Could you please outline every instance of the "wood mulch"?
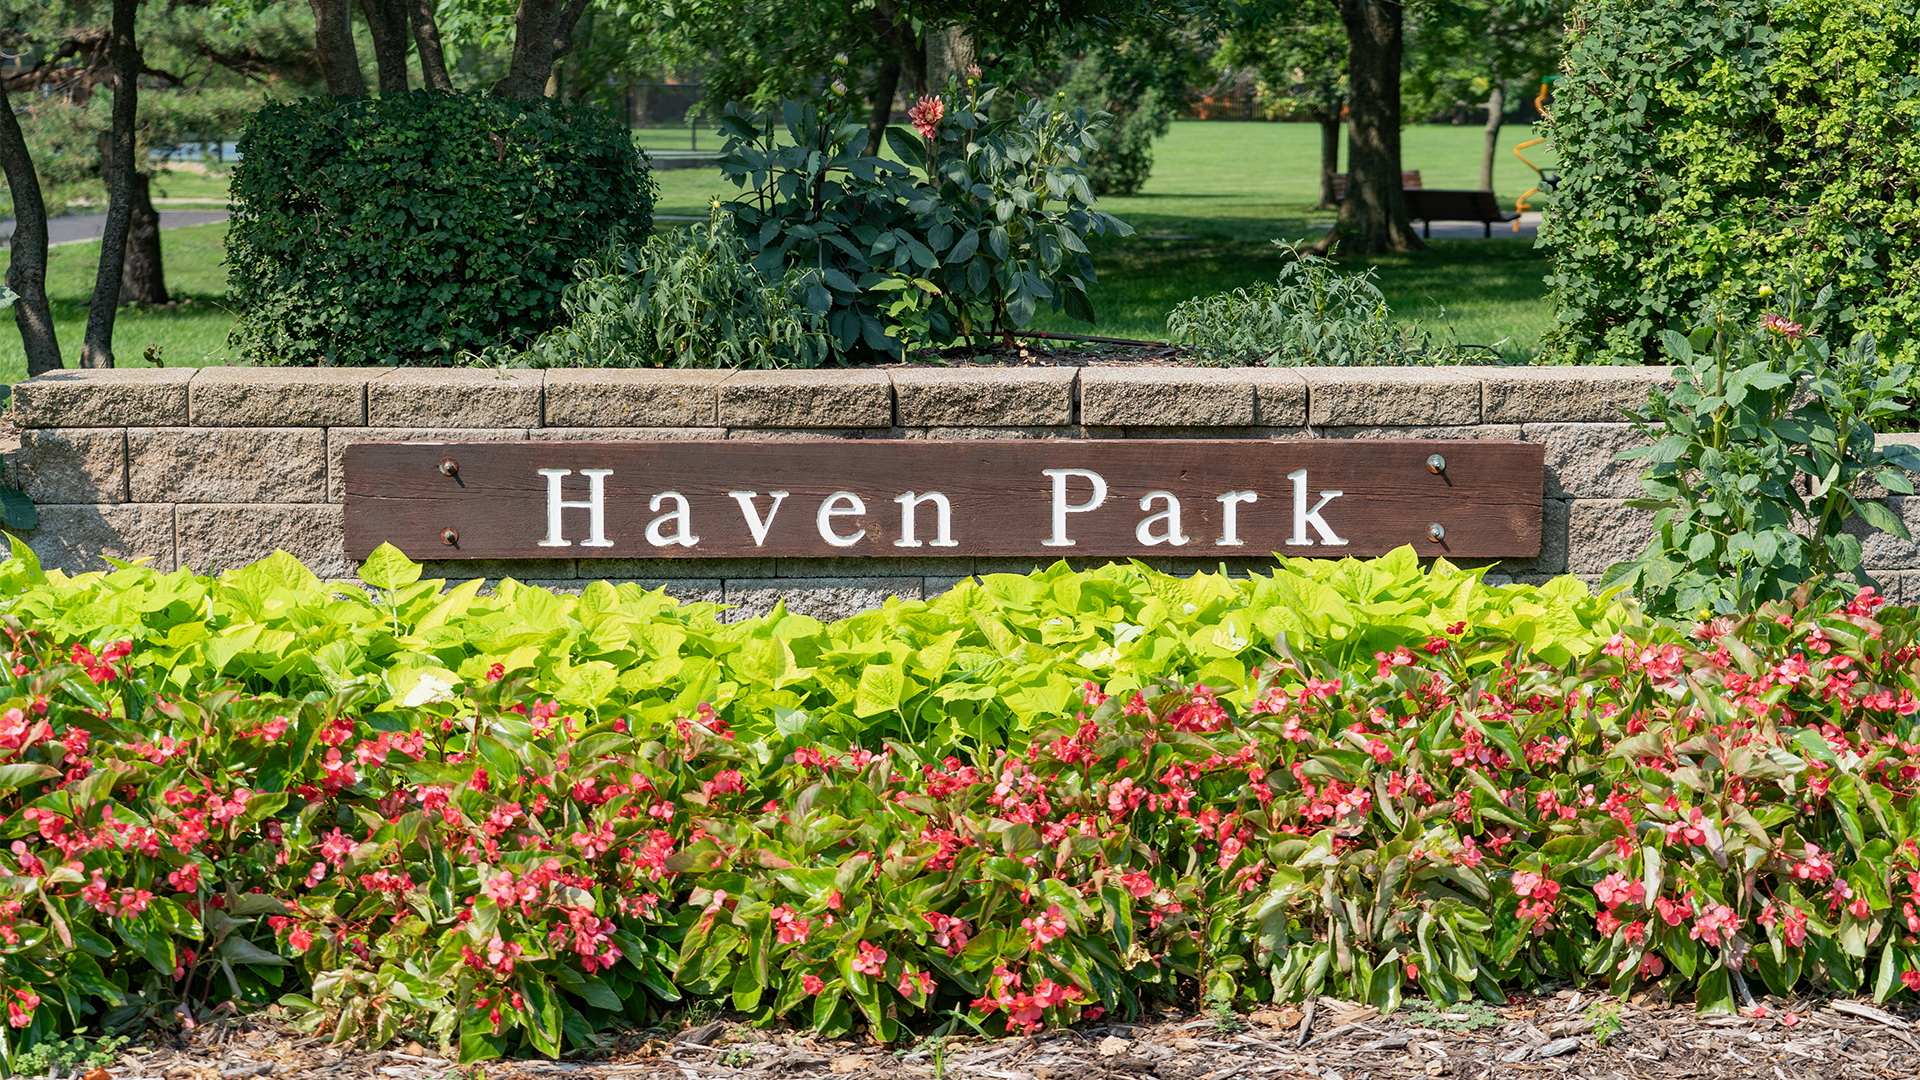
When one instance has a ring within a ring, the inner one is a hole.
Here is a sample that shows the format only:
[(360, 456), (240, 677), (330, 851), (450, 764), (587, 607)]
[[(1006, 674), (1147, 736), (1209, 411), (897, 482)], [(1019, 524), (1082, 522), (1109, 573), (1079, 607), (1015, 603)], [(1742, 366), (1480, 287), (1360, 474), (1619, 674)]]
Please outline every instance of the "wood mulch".
[(1265, 1009), (1243, 1017), (1168, 1014), (1147, 1023), (1097, 1023), (1027, 1038), (903, 1040), (898, 1047), (880, 1047), (854, 1039), (822, 1040), (802, 1031), (764, 1031), (721, 1019), (679, 1032), (657, 1029), (623, 1037), (596, 1059), (491, 1062), (465, 1069), (417, 1044), (371, 1053), (289, 1034), (264, 1017), (217, 1023), (167, 1041), (133, 1047), (108, 1069), (74, 1071), (70, 1080), (342, 1080), (717, 1080), (802, 1077), (867, 1076), (909, 1080), (977, 1077), (995, 1080), (1295, 1080), (1412, 1080), (1416, 1078), (1583, 1080), (1676, 1080), (1693, 1077), (1858, 1080), (1920, 1076), (1920, 1041), (1911, 1030), (1917, 1018), (1853, 1001), (1766, 1003), (1764, 1016), (1699, 1017), (1688, 1007), (1630, 1004), (1565, 990), (1493, 1007), (1473, 1004), (1445, 1009), (1414, 1000), (1392, 1015), (1323, 997), (1310, 1008)]

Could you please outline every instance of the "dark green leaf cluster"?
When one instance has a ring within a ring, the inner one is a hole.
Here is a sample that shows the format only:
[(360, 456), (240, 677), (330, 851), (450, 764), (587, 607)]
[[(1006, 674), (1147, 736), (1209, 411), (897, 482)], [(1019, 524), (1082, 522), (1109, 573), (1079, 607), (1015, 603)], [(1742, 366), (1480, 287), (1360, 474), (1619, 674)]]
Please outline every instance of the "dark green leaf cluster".
[(650, 227), (655, 188), (644, 160), (619, 122), (603, 113), (553, 100), (517, 101), (476, 94), (419, 93), (348, 99), (318, 97), (267, 106), (254, 116), (239, 144), (244, 159), (232, 176), (233, 221), (227, 243), (231, 295), (244, 311), (231, 339), (248, 360), (273, 364), (409, 364), (442, 362), (465, 351), (527, 340), (555, 323), (572, 267), (620, 232), (636, 236)]
[(497, 349), (481, 358), (534, 367), (657, 367), (744, 368), (817, 367), (829, 356), (824, 319), (805, 309), (804, 284), (795, 272), (770, 280), (751, 265), (741, 240), (729, 223), (716, 222), (660, 232), (637, 244), (617, 242), (595, 257), (581, 261), (562, 301), (567, 321), (544, 334), (522, 353), (503, 358)]
[(1783, 314), (1771, 313), (1752, 331), (1724, 316), (1686, 337), (1668, 329), (1661, 336), (1676, 367), (1677, 385), (1670, 391), (1656, 388), (1634, 421), (1651, 444), (1619, 455), (1650, 462), (1642, 483), (1651, 497), (1629, 505), (1656, 510), (1653, 540), (1639, 558), (1610, 567), (1605, 580), (1635, 588), (1655, 615), (1684, 618), (1749, 610), (1759, 602), (1785, 598), (1804, 582), (1824, 582), (1841, 573), (1871, 584), (1862, 566), (1862, 525), (1906, 539), (1909, 533), (1898, 516), (1868, 494), (1872, 485), (1898, 495), (1914, 492), (1907, 470), (1920, 470), (1920, 452), (1911, 446), (1876, 444), (1876, 423), (1904, 411), (1898, 396), (1913, 378), (1910, 364), (1883, 367), (1871, 333), (1838, 350), (1807, 332), (1792, 316), (1829, 308), (1834, 290), (1830, 286), (1804, 305), (1794, 293)]
[(1294, 256), (1281, 267), (1277, 281), (1180, 302), (1168, 315), (1168, 339), (1205, 364), (1225, 366), (1323, 366), (1441, 364), (1459, 361), (1459, 350), (1417, 324), (1397, 323), (1375, 281), (1375, 269), (1344, 275), (1328, 260), (1292, 243), (1274, 242)]
[(1765, 310), (1757, 288), (1792, 276), (1815, 287), (1832, 285), (1827, 311), (1839, 341), (1869, 330), (1892, 355), (1914, 359), (1913, 317), (1920, 307), (1920, 144), (1910, 133), (1920, 92), (1911, 59), (1920, 48), (1920, 9), (1908, 2), (1864, 8), (1844, 0), (1651, 0), (1603, 0), (1583, 6), (1551, 110), (1550, 132), (1566, 170), (1542, 235), (1557, 264), (1549, 281), (1559, 314), (1546, 351), (1563, 362), (1655, 362), (1662, 330), (1696, 326), (1716, 302), (1743, 324)]
[(1086, 291), (1096, 278), (1084, 237), (1101, 234), (1130, 235), (1131, 227), (1092, 206), (1095, 198), (1080, 164), (1084, 152), (1099, 146), (1093, 133), (1105, 118), (1082, 109), (1061, 110), (1043, 101), (1022, 99), (1001, 120), (989, 115), (997, 92), (950, 91), (940, 98), (943, 114), (930, 139), (896, 128), (886, 132), (891, 158), (868, 153), (868, 132), (846, 111), (787, 102), (778, 118), (729, 105), (721, 126), (728, 143), (721, 170), (750, 194), (728, 205), (762, 272), (800, 271), (805, 275), (808, 309), (827, 317), (834, 348), (848, 359), (897, 358), (909, 347), (946, 345), (1027, 326), (1042, 303), (1088, 323), (1095, 317)]

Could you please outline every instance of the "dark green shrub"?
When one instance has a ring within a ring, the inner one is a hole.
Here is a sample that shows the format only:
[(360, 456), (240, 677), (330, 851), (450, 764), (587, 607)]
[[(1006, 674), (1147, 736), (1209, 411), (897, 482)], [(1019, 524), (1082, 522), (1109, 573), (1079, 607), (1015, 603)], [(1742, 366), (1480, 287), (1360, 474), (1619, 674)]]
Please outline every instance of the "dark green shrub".
[(1096, 196), (1137, 196), (1152, 173), (1154, 140), (1169, 133), (1176, 112), (1175, 103), (1158, 85), (1147, 85), (1129, 97), (1122, 81), (1114, 76), (1100, 56), (1090, 56), (1074, 65), (1060, 90), (1067, 105), (1086, 108), (1090, 113), (1106, 112), (1112, 119), (1106, 129), (1098, 134), (1099, 146), (1084, 153), (1082, 165)]
[(1560, 317), (1546, 344), (1549, 355), (1564, 361), (1634, 363), (1658, 360), (1663, 329), (1686, 333), (1717, 309), (1735, 325), (1752, 325), (1766, 308), (1757, 286), (1793, 278), (1815, 291), (1831, 285), (1829, 336), (1841, 342), (1865, 330), (1901, 359), (1914, 358), (1913, 320), (1920, 310), (1920, 142), (1913, 138), (1913, 57), (1920, 48), (1920, 17), (1912, 6), (1830, 0), (1600, 0), (1582, 5), (1568, 52), (1568, 73), (1558, 81), (1549, 127), (1565, 171), (1542, 238), (1553, 251), (1557, 269), (1549, 280)]
[(239, 144), (244, 158), (232, 177), (234, 216), (227, 243), (231, 295), (244, 311), (231, 340), (250, 361), (279, 364), (399, 364), (439, 362), (464, 351), (525, 340), (554, 324), (575, 262), (598, 251), (617, 230), (635, 236), (650, 227), (655, 184), (624, 127), (603, 113), (554, 101), (513, 101), (482, 95), (419, 93), (347, 100), (319, 97), (269, 105), (253, 116)]
[(665, 367), (738, 368), (817, 367), (830, 355), (823, 317), (806, 310), (805, 284), (797, 270), (771, 279), (754, 268), (732, 223), (717, 217), (714, 223), (660, 231), (639, 244), (615, 243), (593, 259), (582, 260), (562, 302), (567, 321), (548, 331), (508, 363), (537, 367)]

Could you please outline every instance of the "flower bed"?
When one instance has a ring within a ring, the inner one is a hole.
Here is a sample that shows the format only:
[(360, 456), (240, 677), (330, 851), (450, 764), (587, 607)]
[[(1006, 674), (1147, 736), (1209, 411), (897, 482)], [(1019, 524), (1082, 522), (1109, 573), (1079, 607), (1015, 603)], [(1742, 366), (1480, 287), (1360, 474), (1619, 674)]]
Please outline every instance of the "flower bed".
[(1136, 1010), (1150, 998), (1251, 1003), (1327, 992), (1392, 1008), (1406, 991), (1448, 1002), (1563, 976), (1624, 990), (1643, 977), (1730, 1012), (1755, 977), (1780, 994), (1801, 981), (1899, 994), (1911, 976), (1920, 873), (1909, 799), (1919, 768), (1911, 613), (1865, 595), (1838, 609), (1801, 600), (1680, 635), (1635, 624), (1573, 582), (1496, 590), (1443, 563), (1426, 573), (1407, 552), (1366, 563), (1283, 562), (1271, 577), (1171, 579), (1135, 566), (1001, 578), (829, 625), (783, 614), (723, 627), (710, 607), (598, 584), (576, 599), (507, 584), (489, 599), (472, 583), (447, 592), (389, 551), (366, 564), (371, 594), (333, 593), (284, 555), (214, 580), (136, 570), (49, 581), (21, 549), (1, 569), (14, 685), (0, 717), (8, 835), (2, 987), (26, 1042), (92, 1023), (193, 1022), (216, 1007), (280, 1001), (344, 1036), (448, 1042), (467, 1060), (530, 1050), (552, 1055), (689, 997), (717, 998), (748, 1016), (891, 1038), (919, 1017), (957, 1012), (1014, 1032)]

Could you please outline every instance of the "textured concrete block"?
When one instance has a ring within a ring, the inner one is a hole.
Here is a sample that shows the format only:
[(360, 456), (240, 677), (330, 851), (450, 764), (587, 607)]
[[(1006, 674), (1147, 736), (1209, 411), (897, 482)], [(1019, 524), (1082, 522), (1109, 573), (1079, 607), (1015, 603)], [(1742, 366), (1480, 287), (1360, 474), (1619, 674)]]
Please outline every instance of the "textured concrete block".
[(326, 498), (326, 437), (319, 428), (130, 428), (127, 433), (128, 484), (131, 501), (143, 503), (320, 503)]
[(1069, 438), (1078, 437), (1081, 429), (1068, 425), (1059, 426), (1019, 427), (912, 427), (899, 429), (898, 437), (905, 439), (948, 440), (991, 440), (995, 439), (1018, 440)]
[(527, 437), (532, 440), (569, 441), (711, 441), (724, 440), (727, 434), (726, 429), (713, 427), (548, 427), (528, 430)]
[(214, 367), (200, 369), (189, 385), (189, 423), (202, 426), (231, 427), (312, 427), (366, 424), (367, 386), (385, 373), (380, 368)]
[(545, 425), (555, 427), (604, 427), (669, 428), (710, 427), (718, 424), (718, 387), (733, 374), (725, 371), (662, 369), (556, 369), (545, 372)]
[(727, 429), (726, 438), (730, 440), (796, 440), (807, 441), (853, 439), (881, 440), (903, 437), (903, 429), (879, 428), (776, 428), (735, 427)]
[[(1857, 497), (1879, 499), (1895, 493), (1890, 491), (1871, 476), (1867, 476), (1858, 482), (1854, 491)], [(1910, 446), (1920, 448), (1920, 433), (1883, 433), (1876, 436), (1877, 444), (1882, 447), (1894, 444)], [(1907, 480), (1920, 489), (1920, 475), (1908, 473)]]
[(580, 579), (633, 580), (666, 580), (720, 578), (772, 578), (777, 576), (776, 558), (744, 558), (618, 559), (582, 559), (578, 561), (576, 574)]
[(169, 573), (175, 569), (174, 507), (165, 505), (50, 505), (38, 507), (39, 523), (35, 530), (6, 530), (20, 536), (35, 553), (44, 568), (74, 574), (113, 569), (105, 560), (106, 556), (122, 560), (146, 559), (153, 568)]
[(1269, 427), (1302, 427), (1307, 421), (1308, 388), (1306, 382), (1297, 369), (1273, 368), (1251, 368), (1244, 371), (1253, 384), (1255, 393), (1255, 423)]
[(1446, 368), (1298, 368), (1308, 387), (1308, 423), (1315, 426), (1476, 425), (1482, 421), (1480, 379)]
[(1523, 425), (1525, 440), (1546, 446), (1546, 492), (1549, 497), (1637, 499), (1646, 495), (1638, 480), (1648, 465), (1643, 459), (1616, 460), (1616, 454), (1648, 442), (1626, 423), (1544, 423)]
[(495, 580), (509, 577), (527, 584), (535, 580), (570, 580), (578, 578), (575, 559), (518, 560), (473, 559), (469, 560), (430, 560), (422, 562), (422, 577), (426, 579), (443, 579), (455, 584), (477, 578)]
[(923, 579), (922, 597), (927, 600), (932, 600), (951, 591), (963, 582), (974, 582), (978, 580), (970, 575), (963, 576), (928, 576)]
[(69, 369), (43, 374), (14, 385), (12, 393), (13, 410), (23, 428), (92, 427), (121, 427), (135, 425), (185, 425), (188, 421), (188, 388), (196, 369), (148, 368), (116, 368), (112, 369)]
[(891, 428), (894, 414), (892, 382), (884, 372), (865, 370), (752, 370), (735, 372), (719, 386), (718, 424), (730, 428), (783, 428), (806, 429), (831, 428)]
[(822, 579), (827, 578), (869, 578), (898, 577), (909, 572), (902, 569), (903, 558), (891, 556), (870, 557), (784, 557), (775, 560), (775, 576), (782, 578)]
[[(1845, 522), (1846, 531), (1862, 539), (1862, 564), (1870, 570), (1885, 569), (1920, 569), (1920, 542), (1900, 539), (1890, 534), (1873, 529), (1857, 516)], [(1905, 524), (1910, 535), (1920, 538), (1920, 496), (1893, 496), (1879, 500)]]
[(7, 464), (6, 473), (36, 504), (103, 504), (127, 502), (126, 431), (116, 428), (66, 428), (62, 429), (28, 429), (22, 432), (20, 449)]
[[(646, 591), (662, 590), (668, 595), (684, 604), (701, 603), (725, 603), (724, 581), (717, 578), (656, 578), (652, 579), (628, 579), (612, 581), (616, 585), (631, 583)], [(577, 582), (583, 589), (587, 582)]]
[(1372, 426), (1329, 426), (1312, 429), (1316, 437), (1342, 439), (1446, 439), (1469, 440), (1523, 441), (1524, 428), (1520, 425), (1478, 424), (1457, 426), (1396, 425)]
[(529, 370), (469, 369), (403, 369), (390, 372), (368, 385), (367, 424), (374, 427), (459, 428), (517, 427), (532, 428), (543, 426), (542, 372)]
[(1123, 367), (1088, 367), (1080, 370), (1081, 400), (1081, 422), (1088, 425), (1135, 427), (1225, 427), (1253, 425), (1255, 418), (1255, 381), (1246, 369)]
[(947, 426), (1012, 427), (1072, 424), (1076, 369), (1064, 367), (1034, 368), (961, 368), (904, 368), (889, 371), (896, 399), (896, 424), (909, 427)]
[(215, 575), (256, 562), (280, 549), (292, 554), (322, 579), (346, 578), (354, 575), (354, 566), (344, 557), (343, 508), (326, 504), (275, 505), (274, 504), (178, 506), (176, 513), (176, 533), (181, 563), (198, 573)]
[[(1177, 426), (1173, 427), (1134, 426), (1121, 429), (1125, 438), (1134, 439), (1266, 439), (1274, 429), (1253, 426), (1209, 427)], [(1297, 429), (1277, 429), (1285, 432)]]
[(1879, 587), (1877, 591), (1892, 603), (1903, 605), (1920, 604), (1920, 570), (1889, 570), (1870, 573)]
[(1672, 367), (1579, 366), (1575, 367), (1507, 367), (1482, 369), (1484, 415), (1487, 422), (1516, 423), (1557, 422), (1587, 423), (1623, 421), (1623, 410), (1636, 410), (1646, 403), (1649, 391), (1657, 385), (1672, 384)]
[(1602, 575), (1613, 563), (1637, 557), (1644, 550), (1652, 535), (1652, 521), (1655, 511), (1627, 507), (1621, 500), (1577, 500), (1570, 504), (1568, 531), (1568, 570), (1579, 575)]
[(736, 622), (771, 611), (776, 601), (784, 601), (787, 611), (826, 621), (836, 620), (883, 606), (888, 598), (919, 599), (923, 582), (919, 577), (863, 578), (728, 579), (725, 583), (725, 602), (733, 608), (722, 616), (723, 621)]
[(343, 496), (342, 464), (344, 449), (349, 444), (363, 442), (407, 442), (411, 441), (458, 442), (514, 441), (527, 439), (528, 431), (522, 428), (492, 428), (474, 429), (452, 428), (331, 428), (326, 430), (326, 452), (327, 502), (338, 502)]
[[(1567, 499), (1549, 498), (1544, 500), (1540, 554), (1532, 558), (1498, 560), (1496, 564), (1503, 572), (1511, 576), (1530, 574), (1554, 575), (1567, 572), (1569, 560), (1569, 535), (1572, 501)], [(1640, 544), (1643, 548), (1646, 537), (1642, 536)]]

